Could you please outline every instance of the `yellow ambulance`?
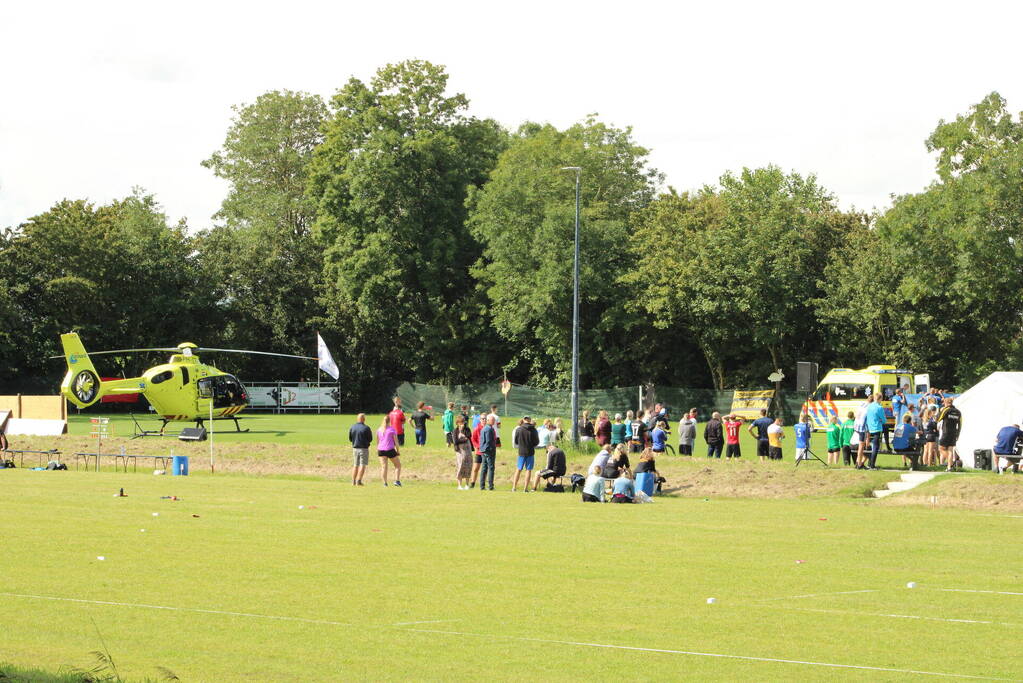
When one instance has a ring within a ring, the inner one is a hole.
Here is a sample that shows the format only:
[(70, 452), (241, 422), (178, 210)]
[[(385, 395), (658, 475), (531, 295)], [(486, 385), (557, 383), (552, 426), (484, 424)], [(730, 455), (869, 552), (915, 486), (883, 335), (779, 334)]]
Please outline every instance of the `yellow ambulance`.
[(803, 409), (811, 419), (814, 429), (825, 429), (832, 415), (837, 415), (840, 422), (845, 420), (849, 411), (856, 412), (870, 394), (881, 393), (882, 402), (890, 427), (894, 422), (891, 401), (897, 388), (906, 387), (906, 393), (911, 395), (927, 392), (929, 388), (929, 375), (916, 375), (910, 370), (899, 369), (891, 365), (873, 365), (863, 369), (836, 368), (829, 371), (820, 382), (814, 392), (803, 405)]

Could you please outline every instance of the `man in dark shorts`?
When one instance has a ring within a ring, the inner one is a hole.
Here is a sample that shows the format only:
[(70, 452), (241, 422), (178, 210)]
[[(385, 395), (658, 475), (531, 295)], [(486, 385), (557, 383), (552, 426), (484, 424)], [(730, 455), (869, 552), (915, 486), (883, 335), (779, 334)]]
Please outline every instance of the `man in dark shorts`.
[(943, 406), (938, 415), (938, 442), (940, 455), (942, 463), (946, 465), (948, 472), (955, 468), (955, 448), (962, 425), (962, 413), (954, 406), (952, 397), (944, 397)]
[(769, 459), (769, 441), (767, 429), (775, 422), (767, 416), (767, 409), (760, 409), (760, 417), (753, 421), (748, 428), (749, 434), (757, 439), (757, 455), (763, 460)]
[(396, 432), (396, 438), (398, 446), (404, 446), (404, 425), (406, 420), (405, 415), (402, 409), (401, 399), (398, 397), (394, 397), (394, 406), (388, 415), (389, 422)]

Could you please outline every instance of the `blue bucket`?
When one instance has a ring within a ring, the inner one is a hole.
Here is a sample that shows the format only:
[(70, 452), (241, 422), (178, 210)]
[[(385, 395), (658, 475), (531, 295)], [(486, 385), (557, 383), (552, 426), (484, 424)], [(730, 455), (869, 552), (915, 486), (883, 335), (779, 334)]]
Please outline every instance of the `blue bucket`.
[(189, 460), (188, 456), (181, 456), (175, 455), (172, 459), (172, 475), (188, 476), (188, 466)]

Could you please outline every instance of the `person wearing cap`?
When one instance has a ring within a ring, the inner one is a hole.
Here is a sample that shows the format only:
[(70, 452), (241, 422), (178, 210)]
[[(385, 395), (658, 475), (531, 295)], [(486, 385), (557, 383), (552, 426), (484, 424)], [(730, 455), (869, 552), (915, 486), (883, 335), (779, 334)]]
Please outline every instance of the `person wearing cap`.
[(513, 446), (518, 450), (517, 467), (513, 482), (512, 491), (516, 491), (523, 468), (527, 471), (523, 492), (529, 492), (534, 464), (534, 457), (535, 451), (540, 442), (539, 436), (530, 416), (524, 416), (521, 423), (513, 432)]

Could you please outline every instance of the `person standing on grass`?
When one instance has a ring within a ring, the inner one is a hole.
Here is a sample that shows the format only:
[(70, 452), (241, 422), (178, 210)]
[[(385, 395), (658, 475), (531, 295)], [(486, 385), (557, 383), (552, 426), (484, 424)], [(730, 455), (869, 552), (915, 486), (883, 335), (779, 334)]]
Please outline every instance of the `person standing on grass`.
[(611, 444), (612, 434), (612, 426), (606, 410), (600, 410), (595, 427), (595, 438), (598, 444), (602, 446), (606, 446)]
[(805, 413), (801, 413), (799, 420), (793, 427), (796, 452), (795, 457), (795, 462), (797, 463), (804, 459), (809, 459), (806, 453), (810, 446), (810, 440), (812, 432), (810, 424), (810, 417)]
[(867, 414), (869, 407), (874, 402), (874, 397), (872, 393), (866, 399), (864, 403), (860, 405), (855, 418), (854, 428), (858, 441), (856, 464), (857, 469), (865, 469), (866, 458), (867, 428)]
[(943, 405), (937, 416), (938, 432), (938, 443), (942, 464), (946, 465), (947, 471), (952, 471), (956, 464), (956, 458), (955, 449), (962, 426), (962, 413), (954, 406), (952, 397), (944, 397), (942, 401)]
[(639, 411), (630, 424), (630, 451), (634, 453), (641, 453), (645, 447), (645, 440), (647, 428), (643, 419), (643, 411)]
[(368, 464), (369, 450), (373, 438), (372, 430), (365, 424), (366, 416), (363, 412), (357, 415), (356, 423), (351, 426), (349, 432), (349, 440), (352, 446), (354, 463), (352, 473), (352, 485), (362, 486), (365, 471)]
[(720, 458), (724, 441), (722, 423), (720, 413), (715, 411), (712, 414), (711, 418), (705, 427), (704, 436), (705, 441), (708, 447), (708, 458)]
[(579, 437), (580, 442), (589, 442), (594, 440), (594, 427), (592, 422), (590, 419), (590, 414), (588, 410), (584, 410), (579, 425), (580, 432)]
[(759, 418), (755, 419), (748, 427), (748, 433), (757, 440), (757, 454), (760, 458), (764, 462), (769, 456), (769, 444), (767, 430), (774, 421), (767, 416), (767, 409), (761, 409)]
[(388, 464), (393, 463), (395, 476), (394, 486), (401, 486), (400, 476), (401, 468), (399, 445), (396, 443), (397, 435), (389, 416), (385, 416), (377, 433), (377, 452), (380, 460), (382, 480), (385, 488), (388, 484)]
[(473, 465), (473, 455), (472, 434), (461, 414), (454, 417), (454, 423), (451, 434), (451, 440), (456, 456), (456, 480), (459, 490), (468, 490), (470, 486), (470, 478)]
[(421, 401), (417, 403), (417, 410), (412, 413), (411, 417), (414, 427), (416, 446), (422, 446), (426, 445), (427, 432), (426, 431), (426, 424), (427, 420), (432, 420), (432, 416), (425, 410), (425, 402)]
[(827, 438), (828, 464), (832, 464), (837, 465), (839, 461), (839, 455), (842, 449), (842, 427), (839, 422), (838, 416), (833, 414), (829, 419), (829, 423), (826, 432)]
[(614, 422), (611, 426), (611, 434), (610, 445), (615, 446), (626, 443), (627, 439), (626, 434), (626, 425), (620, 412), (615, 414)]
[(396, 441), (399, 446), (404, 446), (404, 426), (406, 419), (405, 415), (402, 409), (402, 400), (397, 396), (393, 398), (394, 406), (388, 415), (389, 423), (394, 430), (396, 437)]
[(631, 410), (627, 410), (624, 421), (625, 427), (625, 439), (624, 443), (628, 444), (631, 442), (632, 434), (632, 422), (634, 419), (634, 412)]
[(868, 469), (872, 470), (876, 469), (876, 461), (880, 446), (881, 437), (884, 431), (887, 420), (883, 406), (881, 404), (881, 394), (874, 394), (874, 401), (869, 404), (866, 415), (866, 424), (870, 437), (871, 448), (869, 460)]
[(515, 431), (513, 438), (513, 444), (516, 448), (518, 453), (516, 471), (511, 491), (516, 492), (522, 470), (527, 471), (523, 492), (528, 492), (532, 477), (535, 452), (540, 443), (539, 436), (530, 416), (524, 416), (522, 423)]
[(470, 410), (468, 405), (462, 405), (460, 409), (461, 416), (463, 417), (463, 422), (468, 428), (470, 425)]
[(481, 418), (476, 423), (471, 433), (471, 441), (474, 453), (474, 461), (469, 488), (475, 488), (483, 460), (483, 453), (481, 447), (481, 433), (486, 424)]
[(498, 448), (502, 446), (500, 435), (500, 430), (501, 420), (497, 411), (498, 407), (497, 404), (491, 404), (490, 408), (490, 412), (487, 416), (487, 418), (493, 417), (493, 421), (492, 425), (495, 433), (495, 444)]
[(726, 417), (724, 424), (726, 443), (726, 458), (741, 458), (741, 453), (739, 439), (740, 430), (743, 423), (741, 417), (733, 414)]
[(446, 445), (453, 446), (453, 435), (455, 420), (455, 414), (454, 409), (455, 405), (453, 402), (449, 402), (445, 411), (442, 417), (442, 428), (445, 434)]
[(847, 419), (841, 423), (841, 445), (843, 464), (847, 466), (855, 465), (855, 459), (852, 454), (852, 438), (854, 433), (855, 419), (855, 414), (852, 410), (847, 413)]
[(896, 428), (902, 424), (902, 418), (908, 409), (908, 400), (902, 387), (898, 387), (891, 400), (891, 404)]
[(693, 454), (693, 446), (695, 441), (697, 424), (697, 410), (694, 408), (681, 417), (678, 427), (678, 454), (690, 456)]
[(768, 429), (769, 449), (769, 459), (774, 460), (779, 460), (783, 459), (782, 444), (784, 438), (783, 421), (781, 417), (777, 417)]
[(494, 490), (494, 479), (496, 463), (496, 452), (498, 444), (498, 439), (495, 427), (495, 416), (492, 414), (487, 416), (486, 421), (480, 432), (480, 450), (482, 454), (482, 466), (480, 470), (479, 479), (480, 490)]

